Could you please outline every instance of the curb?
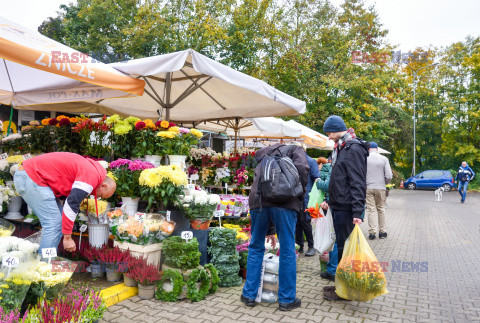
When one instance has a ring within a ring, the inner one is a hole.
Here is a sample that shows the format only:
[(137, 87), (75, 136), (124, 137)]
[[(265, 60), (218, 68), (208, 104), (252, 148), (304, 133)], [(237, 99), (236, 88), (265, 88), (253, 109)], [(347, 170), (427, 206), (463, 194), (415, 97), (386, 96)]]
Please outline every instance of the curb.
[(137, 295), (138, 293), (138, 287), (127, 287), (122, 283), (117, 285), (110, 287), (101, 290), (100, 295), (105, 302), (107, 307), (114, 305), (120, 302)]

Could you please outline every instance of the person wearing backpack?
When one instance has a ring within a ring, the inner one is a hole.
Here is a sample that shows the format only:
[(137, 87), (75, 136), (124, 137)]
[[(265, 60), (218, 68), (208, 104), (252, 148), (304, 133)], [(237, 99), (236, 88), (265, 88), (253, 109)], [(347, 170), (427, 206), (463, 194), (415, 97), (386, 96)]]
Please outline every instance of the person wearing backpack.
[(256, 305), (255, 300), (259, 290), (265, 246), (265, 239), (268, 234), (268, 240), (275, 240), (274, 233), (276, 231), (280, 244), (279, 283), (278, 297), (279, 309), (283, 311), (288, 311), (301, 306), (301, 301), (296, 297), (296, 270), (295, 233), (297, 217), (300, 212), (304, 212), (304, 198), (308, 175), (310, 168), (303, 148), (295, 145), (276, 144), (257, 151), (255, 157), (258, 162), (255, 172), (254, 181), (251, 187), (249, 198), (251, 221), (251, 231), (252, 235), (248, 253), (246, 281), (244, 285), (241, 300), (246, 306), (252, 307)]
[[(335, 231), (338, 254), (338, 263), (340, 263), (342, 258), (345, 242), (348, 238), (353, 230), (356, 224), (361, 224), (363, 220), (366, 196), (366, 188), (367, 158), (369, 154), (369, 143), (357, 138), (353, 129), (347, 129), (346, 125), (341, 117), (333, 115), (328, 118), (324, 124), (324, 131), (335, 143), (332, 155), (332, 170), (328, 189), (329, 197), (328, 202), (322, 203), (322, 208), (330, 207), (332, 212)], [(324, 298), (328, 300), (344, 300), (335, 293), (335, 286), (328, 286), (324, 288)]]
[(468, 183), (474, 178), (475, 174), (473, 170), (469, 167), (466, 161), (463, 161), (460, 167), (456, 177), (456, 183), (458, 183), (458, 191), (461, 197), (461, 203), (464, 203), (466, 198)]

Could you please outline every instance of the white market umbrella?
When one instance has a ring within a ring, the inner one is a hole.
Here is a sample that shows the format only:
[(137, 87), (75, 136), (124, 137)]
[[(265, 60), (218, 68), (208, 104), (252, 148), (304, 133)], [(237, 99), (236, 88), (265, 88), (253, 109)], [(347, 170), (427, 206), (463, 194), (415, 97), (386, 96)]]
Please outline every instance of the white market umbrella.
[(146, 81), (145, 93), (141, 97), (122, 99), (114, 99), (98, 100), (96, 104), (80, 103), (63, 104), (62, 110), (79, 111), (83, 109), (96, 110), (102, 107), (124, 116), (131, 115), (141, 118), (149, 118), (156, 119), (161, 117), (178, 123), (185, 122), (197, 122), (207, 120), (225, 120), (239, 118), (248, 118), (297, 115), (305, 112), (306, 103), (288, 95), (274, 88), (263, 81), (244, 74), (211, 59), (189, 48), (189, 50), (151, 57), (109, 64), (112, 67), (128, 75)]
[(39, 104), (49, 104), (63, 102), (94, 100), (115, 97), (137, 96), (143, 94), (144, 81), (132, 78), (116, 70), (112, 67), (94, 60), (86, 55), (42, 35), (35, 31), (31, 31), (0, 16), (0, 103), (26, 109), (35, 110), (27, 106)]
[(332, 146), (333, 141), (330, 143), (328, 137), (316, 131), (293, 120), (290, 120), (286, 123), (295, 128), (301, 132), (300, 136), (305, 144), (306, 144), (308, 148), (329, 149), (328, 147), (330, 144), (333, 149), (333, 144)]

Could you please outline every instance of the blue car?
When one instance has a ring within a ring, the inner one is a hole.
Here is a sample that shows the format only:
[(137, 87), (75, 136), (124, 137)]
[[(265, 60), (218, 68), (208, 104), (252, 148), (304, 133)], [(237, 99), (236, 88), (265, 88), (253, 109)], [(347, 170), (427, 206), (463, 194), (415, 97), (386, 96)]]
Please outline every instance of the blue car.
[(449, 191), (456, 187), (453, 176), (450, 171), (440, 170), (428, 170), (407, 179), (404, 183), (404, 187), (409, 190), (422, 189), (438, 189), (439, 187), (443, 187), (445, 191)]

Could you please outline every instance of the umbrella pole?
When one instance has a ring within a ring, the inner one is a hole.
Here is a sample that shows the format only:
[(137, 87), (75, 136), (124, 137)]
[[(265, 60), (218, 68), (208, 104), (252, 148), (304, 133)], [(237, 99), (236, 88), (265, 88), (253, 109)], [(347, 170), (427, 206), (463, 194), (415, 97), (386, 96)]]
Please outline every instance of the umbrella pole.
[(11, 105), (11, 109), (10, 114), (8, 128), (7, 133), (7, 137), (10, 133), (11, 129), (11, 125), (13, 117), (13, 105)]
[(239, 130), (235, 129), (235, 133), (234, 144), (234, 154), (236, 154), (237, 150), (237, 141), (238, 131)]

